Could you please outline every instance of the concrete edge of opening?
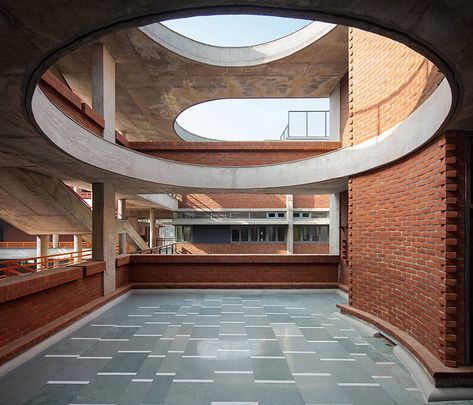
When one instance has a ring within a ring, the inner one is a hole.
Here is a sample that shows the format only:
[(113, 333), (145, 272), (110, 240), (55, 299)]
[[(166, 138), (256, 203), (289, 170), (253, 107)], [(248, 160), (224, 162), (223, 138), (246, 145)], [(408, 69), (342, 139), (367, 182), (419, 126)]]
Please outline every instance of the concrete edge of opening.
[(341, 312), (345, 309), (341, 307), (338, 316), (362, 330), (368, 335), (372, 337), (378, 334), (380, 334), (395, 343), (396, 346), (393, 348), (393, 352), (410, 373), (415, 381), (427, 402), (473, 400), (473, 387), (465, 387), (461, 386), (451, 387), (436, 387), (434, 378), (427, 370), (418, 358), (411, 353), (399, 340), (385, 330), (374, 325), (363, 319), (358, 318), (355, 314)]
[(64, 115), (47, 97), (40, 89), (36, 87), (31, 106), (36, 124), (43, 134), (62, 151), (85, 163), (106, 171), (140, 182), (147, 182), (173, 188), (177, 187), (189, 191), (197, 189), (201, 191), (228, 191), (269, 192), (276, 189), (280, 192), (317, 188), (321, 192), (333, 192), (341, 186), (339, 179), (379, 167), (397, 160), (409, 154), (430, 140), (440, 129), (451, 108), (452, 94), (447, 81), (443, 80), (434, 93), (402, 122), (377, 137), (353, 147), (347, 147), (313, 157), (287, 163), (249, 167), (212, 167), (181, 163), (146, 155), (109, 142), (98, 136), (91, 136), (91, 133)]
[(322, 38), (335, 28), (334, 24), (314, 21), (296, 31), (285, 36), (265, 43), (255, 45), (238, 47), (230, 47), (216, 46), (202, 43), (180, 34), (160, 23), (156, 23), (138, 28), (142, 33), (155, 42), (167, 49), (185, 58), (201, 63), (214, 66), (231, 67), (246, 67), (255, 66), (271, 62), (290, 56)]

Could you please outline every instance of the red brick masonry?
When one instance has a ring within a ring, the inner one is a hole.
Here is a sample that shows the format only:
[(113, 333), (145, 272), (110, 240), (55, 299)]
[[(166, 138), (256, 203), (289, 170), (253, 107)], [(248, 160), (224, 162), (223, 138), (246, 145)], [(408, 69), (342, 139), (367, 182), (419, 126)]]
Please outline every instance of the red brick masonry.
[(160, 256), (140, 255), (130, 256), (130, 267), (129, 280), (135, 287), (172, 288), (182, 287), (201, 288), (331, 288), (337, 288), (338, 266), (338, 256), (318, 255), (205, 255), (164, 255)]

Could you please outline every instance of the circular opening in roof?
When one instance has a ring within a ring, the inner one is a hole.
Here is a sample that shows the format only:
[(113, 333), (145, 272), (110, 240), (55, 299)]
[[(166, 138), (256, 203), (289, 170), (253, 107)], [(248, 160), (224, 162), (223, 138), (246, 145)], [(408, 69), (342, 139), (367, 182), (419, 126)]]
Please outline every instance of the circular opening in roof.
[(223, 99), (204, 102), (190, 107), (182, 112), (176, 119), (174, 129), (179, 136), (188, 141), (267, 141), (290, 140), (309, 140), (315, 138), (324, 138), (329, 136), (329, 98), (250, 98), (248, 99)]
[(270, 16), (252, 15), (214, 15), (210, 16), (206, 16), (175, 19), (162, 22), (166, 27), (186, 37), (205, 44), (221, 47), (242, 47), (258, 45), (279, 39), (299, 30), (312, 22), (308, 20)]

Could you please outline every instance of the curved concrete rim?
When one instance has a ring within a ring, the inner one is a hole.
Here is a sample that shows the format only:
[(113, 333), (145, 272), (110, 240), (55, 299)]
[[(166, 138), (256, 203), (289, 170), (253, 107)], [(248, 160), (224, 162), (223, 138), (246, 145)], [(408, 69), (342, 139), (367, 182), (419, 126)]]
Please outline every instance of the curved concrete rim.
[(174, 53), (191, 60), (213, 66), (230, 67), (244, 67), (255, 66), (282, 59), (299, 51), (322, 38), (335, 28), (335, 24), (320, 22), (312, 22), (298, 30), (275, 40), (260, 44), (242, 47), (222, 47), (206, 44), (192, 39), (176, 32), (160, 23), (156, 23), (137, 28), (151, 39)]
[(384, 133), (363, 143), (314, 157), (287, 163), (252, 167), (209, 167), (176, 162), (150, 156), (117, 145), (94, 135), (64, 115), (37, 86), (32, 101), (32, 109), (35, 121), (45, 136), (59, 148), (71, 156), (85, 163), (110, 172), (138, 180), (185, 189), (197, 189), (221, 191), (241, 190), (250, 191), (265, 189), (286, 189), (325, 184), (382, 166), (402, 158), (428, 142), (441, 128), (450, 111), (452, 95), (448, 82), (444, 79), (438, 88), (425, 102), (403, 121)]
[(222, 141), (216, 139), (203, 137), (195, 134), (187, 130), (183, 127), (177, 122), (177, 119), (182, 112), (175, 118), (173, 126), (175, 132), (179, 137), (185, 141), (190, 142), (220, 142)]

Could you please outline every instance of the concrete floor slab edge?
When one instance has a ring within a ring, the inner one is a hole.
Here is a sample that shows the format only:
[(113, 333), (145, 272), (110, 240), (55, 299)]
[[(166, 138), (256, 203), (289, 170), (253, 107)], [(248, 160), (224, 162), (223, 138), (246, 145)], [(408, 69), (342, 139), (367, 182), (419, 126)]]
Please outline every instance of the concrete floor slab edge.
[(52, 345), (56, 343), (90, 321), (116, 305), (133, 293), (129, 291), (110, 301), (104, 305), (63, 329), (38, 344), (27, 350), (11, 360), (0, 366), (0, 378), (4, 376), (18, 367), (33, 357), (37, 355)]
[(468, 400), (473, 400), (473, 387), (437, 388), (435, 387), (429, 374), (420, 362), (401, 344), (394, 338), (385, 332), (378, 329), (366, 322), (351, 316), (339, 313), (338, 316), (362, 330), (371, 336), (379, 333), (393, 341), (396, 345), (393, 349), (393, 352), (410, 373), (423, 394), (426, 401), (429, 402), (451, 401)]

